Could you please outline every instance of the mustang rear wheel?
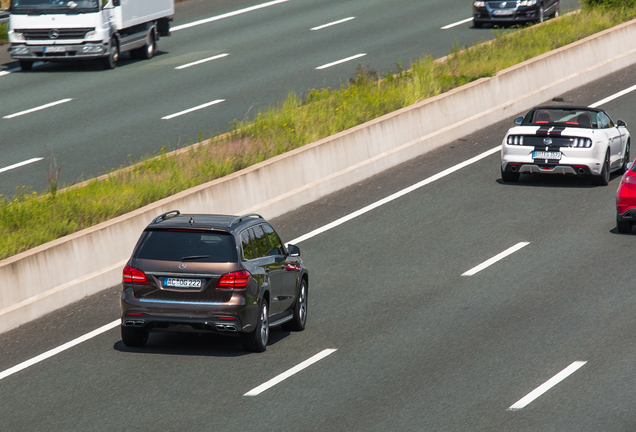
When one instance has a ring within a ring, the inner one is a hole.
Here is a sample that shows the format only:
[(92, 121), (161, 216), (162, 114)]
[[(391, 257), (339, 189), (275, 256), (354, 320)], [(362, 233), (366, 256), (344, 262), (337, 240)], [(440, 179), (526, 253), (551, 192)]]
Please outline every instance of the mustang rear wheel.
[(599, 176), (593, 176), (592, 179), (594, 185), (601, 186), (607, 186), (609, 183), (610, 177), (609, 154), (609, 149), (606, 154), (605, 159), (601, 173)]
[(520, 174), (519, 172), (513, 173), (514, 172), (505, 171), (501, 168), (501, 177), (504, 182), (508, 183), (512, 182), (516, 182), (519, 180)]

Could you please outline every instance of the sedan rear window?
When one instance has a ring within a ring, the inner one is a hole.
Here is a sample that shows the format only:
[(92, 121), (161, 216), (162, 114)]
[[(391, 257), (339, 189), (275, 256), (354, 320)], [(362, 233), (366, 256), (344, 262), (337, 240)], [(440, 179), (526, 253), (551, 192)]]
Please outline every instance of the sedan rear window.
[(236, 245), (232, 234), (203, 231), (172, 230), (150, 230), (144, 232), (134, 253), (133, 258), (166, 261), (185, 261), (219, 263), (224, 262), (237, 262)]

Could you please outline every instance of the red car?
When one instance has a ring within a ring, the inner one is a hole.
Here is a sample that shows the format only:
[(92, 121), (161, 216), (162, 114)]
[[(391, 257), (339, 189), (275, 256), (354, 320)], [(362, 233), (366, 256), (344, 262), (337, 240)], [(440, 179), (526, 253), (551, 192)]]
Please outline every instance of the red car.
[(636, 167), (633, 163), (628, 165), (629, 167), (622, 178), (617, 191), (616, 200), (617, 211), (616, 222), (618, 232), (623, 233), (630, 233), (636, 221)]

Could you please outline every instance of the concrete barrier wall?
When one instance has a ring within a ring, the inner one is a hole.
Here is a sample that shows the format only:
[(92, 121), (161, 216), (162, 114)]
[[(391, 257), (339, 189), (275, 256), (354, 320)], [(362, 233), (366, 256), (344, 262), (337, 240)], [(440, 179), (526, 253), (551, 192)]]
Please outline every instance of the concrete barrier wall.
[[(502, 71), (493, 78), (485, 78), (264, 162), (228, 176), (188, 190), (107, 222), (43, 245), (0, 262), (0, 332), (6, 331), (87, 296), (120, 283), (122, 270), (143, 228), (158, 214), (175, 209), (185, 213), (208, 213), (239, 214), (258, 212), (269, 218), (278, 216), (464, 136), (636, 62), (636, 24), (635, 20)], [(290, 185), (289, 178), (296, 179), (297, 189), (280, 194)]]

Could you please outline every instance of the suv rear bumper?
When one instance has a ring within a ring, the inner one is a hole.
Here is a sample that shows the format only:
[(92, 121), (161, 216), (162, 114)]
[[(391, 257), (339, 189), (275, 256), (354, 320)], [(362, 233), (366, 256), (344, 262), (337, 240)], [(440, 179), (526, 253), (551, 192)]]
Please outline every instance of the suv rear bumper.
[(121, 298), (121, 325), (125, 326), (143, 328), (149, 331), (176, 330), (189, 331), (237, 332), (249, 332), (254, 330), (258, 317), (258, 305), (248, 305), (242, 296), (234, 295), (228, 303), (193, 302), (153, 301), (145, 301), (134, 296), (133, 290), (130, 288), (123, 291)]

